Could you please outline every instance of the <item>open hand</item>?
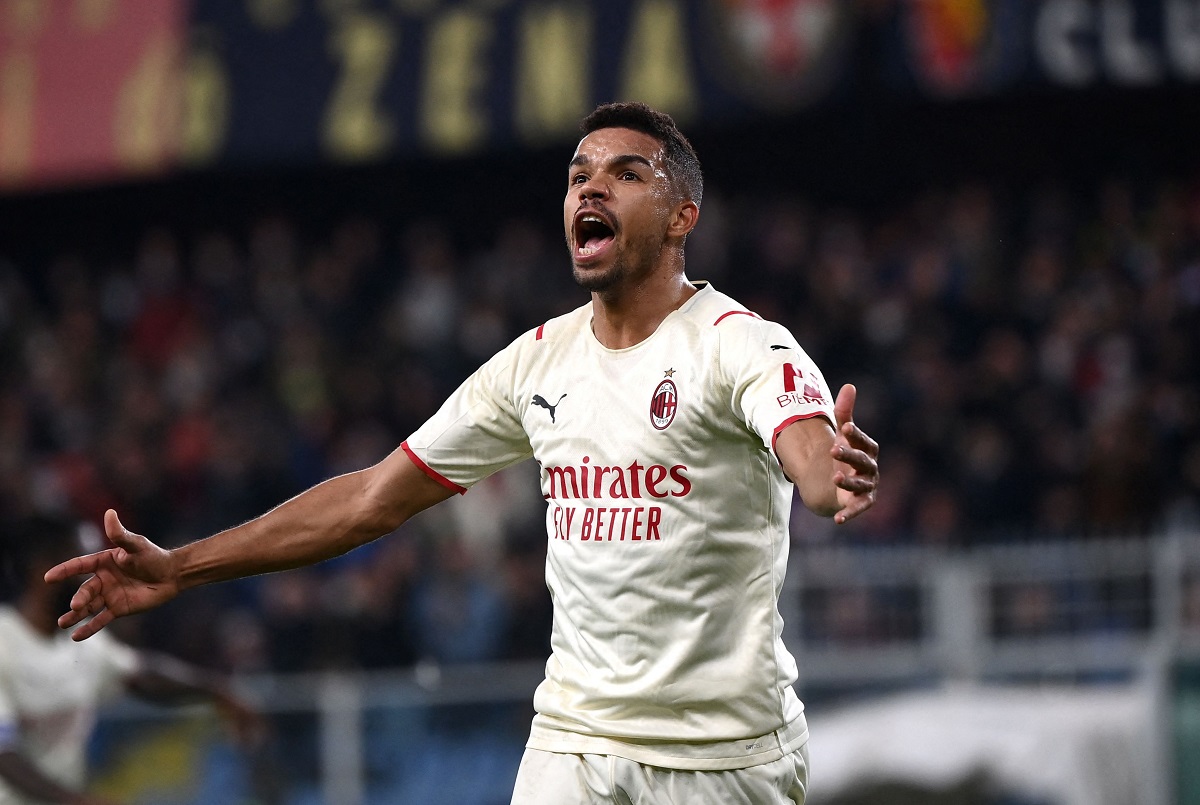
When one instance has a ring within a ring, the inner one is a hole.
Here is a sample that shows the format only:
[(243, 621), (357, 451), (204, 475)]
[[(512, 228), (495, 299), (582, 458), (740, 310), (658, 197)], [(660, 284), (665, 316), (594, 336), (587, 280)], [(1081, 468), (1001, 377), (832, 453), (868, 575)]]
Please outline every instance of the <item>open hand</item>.
[(846, 467), (836, 471), (834, 477), (840, 509), (834, 516), (835, 523), (843, 524), (874, 505), (879, 481), (878, 455), (879, 445), (853, 422), (853, 409), (856, 399), (856, 388), (848, 383), (840, 389), (835, 403), (836, 431), (834, 444), (831, 450), (831, 456)]
[(70, 610), (58, 619), (60, 628), (69, 628), (91, 618), (72, 633), (73, 640), (81, 641), (97, 633), (116, 618), (150, 609), (175, 597), (179, 593), (178, 570), (174, 556), (145, 537), (128, 531), (120, 522), (115, 511), (110, 509), (104, 515), (105, 534), (114, 547), (95, 553), (75, 558), (51, 568), (45, 575), (45, 580), (51, 584), (77, 576), (91, 574), (71, 599)]

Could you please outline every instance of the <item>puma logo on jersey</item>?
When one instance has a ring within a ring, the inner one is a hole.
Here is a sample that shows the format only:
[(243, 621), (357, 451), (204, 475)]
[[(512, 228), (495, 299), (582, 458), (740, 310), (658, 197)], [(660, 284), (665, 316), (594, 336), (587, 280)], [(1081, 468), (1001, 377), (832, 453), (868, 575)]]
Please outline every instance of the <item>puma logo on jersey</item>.
[(552, 423), (555, 422), (556, 409), (561, 402), (567, 395), (564, 393), (553, 405), (547, 402), (545, 398), (540, 395), (534, 394), (531, 405), (539, 406), (546, 409), (549, 413), (551, 417)]

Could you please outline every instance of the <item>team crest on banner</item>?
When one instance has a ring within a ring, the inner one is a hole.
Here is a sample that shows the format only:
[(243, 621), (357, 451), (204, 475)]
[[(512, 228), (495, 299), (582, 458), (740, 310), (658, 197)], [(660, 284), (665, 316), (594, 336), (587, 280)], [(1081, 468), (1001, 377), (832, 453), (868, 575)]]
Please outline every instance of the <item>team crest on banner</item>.
[(963, 95), (988, 89), (1006, 80), (1013, 67), (1013, 54), (1007, 53), (1005, 43), (1016, 39), (1011, 32), (1018, 11), (1011, 0), (909, 0), (903, 22), (904, 35), (907, 41), (912, 70), (926, 89), (947, 96)]
[(709, 0), (709, 36), (718, 46), (710, 50), (724, 62), (714, 72), (732, 83), (731, 89), (746, 99), (777, 109), (797, 109), (817, 99), (837, 77), (852, 27), (853, 4), (838, 0)]
[(650, 417), (652, 425), (659, 430), (663, 430), (669, 426), (675, 417), (678, 405), (678, 394), (676, 386), (669, 377), (661, 381), (655, 390), (650, 405)]

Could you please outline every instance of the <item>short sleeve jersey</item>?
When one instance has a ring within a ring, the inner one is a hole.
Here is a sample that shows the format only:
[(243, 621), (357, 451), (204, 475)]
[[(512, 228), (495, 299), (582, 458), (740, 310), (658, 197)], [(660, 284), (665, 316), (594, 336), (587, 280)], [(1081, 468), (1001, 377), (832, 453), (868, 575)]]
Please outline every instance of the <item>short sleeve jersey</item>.
[(439, 482), (459, 492), (491, 473), (532, 455), (540, 465), (548, 536), (546, 579), (554, 604), (551, 658), (534, 700), (536, 713), (529, 746), (549, 751), (606, 753), (682, 770), (739, 768), (772, 761), (807, 740), (802, 706), (792, 690), (797, 665), (782, 642), (778, 602), (787, 561), (791, 486), (772, 449), (779, 431), (797, 420), (820, 416), (834, 422), (830, 393), (819, 371), (786, 328), (760, 318), (706, 283), (640, 344), (620, 350), (606, 349), (593, 335), (589, 304), (521, 336), (475, 372), (403, 446), (412, 459)]
[[(17, 750), (55, 782), (71, 787), (82, 786), (86, 772), (86, 747), (100, 703), (121, 693), (124, 681), (139, 668), (136, 651), (102, 632), (78, 644), (65, 633), (48, 637), (35, 631), (13, 607), (0, 605), (0, 751)], [(0, 781), (0, 805), (16, 805), (29, 801)]]

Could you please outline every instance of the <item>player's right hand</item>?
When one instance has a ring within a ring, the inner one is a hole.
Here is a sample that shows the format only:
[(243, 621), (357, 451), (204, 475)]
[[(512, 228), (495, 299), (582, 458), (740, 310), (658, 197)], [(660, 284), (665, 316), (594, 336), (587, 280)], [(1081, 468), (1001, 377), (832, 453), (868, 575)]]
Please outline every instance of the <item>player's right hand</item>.
[(130, 532), (121, 524), (115, 511), (110, 509), (104, 515), (105, 534), (114, 547), (95, 553), (75, 558), (51, 568), (44, 576), (48, 583), (62, 582), (76, 576), (91, 574), (71, 599), (70, 610), (59, 618), (58, 625), (65, 630), (90, 618), (72, 633), (72, 639), (80, 641), (92, 636), (117, 618), (150, 609), (174, 598), (179, 592), (179, 573), (175, 556), (143, 536)]

